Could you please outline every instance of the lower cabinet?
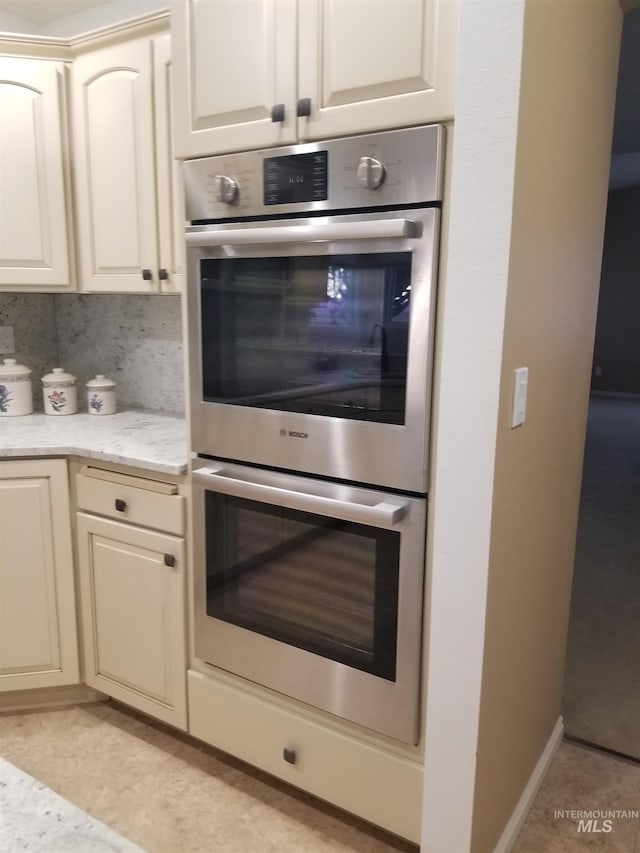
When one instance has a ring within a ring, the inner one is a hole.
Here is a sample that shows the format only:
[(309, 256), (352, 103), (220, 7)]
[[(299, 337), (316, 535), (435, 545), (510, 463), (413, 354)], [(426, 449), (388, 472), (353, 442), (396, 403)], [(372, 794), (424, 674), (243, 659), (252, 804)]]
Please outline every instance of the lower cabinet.
[(0, 466), (0, 692), (78, 684), (79, 677), (73, 559), (67, 465), (65, 459), (45, 460), (1, 461)]
[[(186, 569), (184, 538), (80, 511), (77, 517), (79, 544), (79, 568), (86, 675), (88, 685), (173, 726), (186, 730), (186, 640), (184, 588)], [(104, 497), (103, 492), (118, 489), (114, 484), (89, 483), (91, 487), (86, 493), (100, 502)], [(123, 513), (131, 506), (125, 499), (115, 498), (112, 505), (124, 506)], [(183, 498), (175, 496), (174, 500), (181, 502)]]
[(420, 842), (423, 774), (423, 763), (417, 758), (330, 728), (298, 713), (293, 712), (266, 697), (190, 669), (188, 676), (190, 734), (283, 780), (393, 833), (416, 843)]

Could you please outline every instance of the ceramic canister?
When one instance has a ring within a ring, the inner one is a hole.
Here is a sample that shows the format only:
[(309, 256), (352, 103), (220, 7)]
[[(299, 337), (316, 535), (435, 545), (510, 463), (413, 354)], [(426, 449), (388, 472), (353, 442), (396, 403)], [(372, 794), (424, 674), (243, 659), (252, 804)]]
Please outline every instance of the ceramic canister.
[(116, 410), (115, 382), (101, 374), (97, 374), (95, 378), (86, 383), (88, 414), (103, 415), (114, 414)]
[(7, 358), (0, 365), (0, 416), (17, 416), (30, 414), (33, 410), (31, 375), (31, 370), (25, 366), (17, 363), (16, 359)]
[(52, 372), (42, 378), (44, 405), (45, 414), (52, 415), (68, 415), (77, 413), (77, 404), (76, 379), (72, 374), (68, 373), (62, 368), (54, 368)]

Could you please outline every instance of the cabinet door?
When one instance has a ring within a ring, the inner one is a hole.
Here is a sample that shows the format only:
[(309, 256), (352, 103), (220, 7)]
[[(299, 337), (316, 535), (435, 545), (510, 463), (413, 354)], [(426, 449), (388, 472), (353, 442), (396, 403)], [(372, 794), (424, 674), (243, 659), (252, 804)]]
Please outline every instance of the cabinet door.
[[(173, 0), (171, 11), (172, 40), (175, 63), (174, 82), (174, 104), (176, 157), (191, 158), (224, 152), (288, 144), (295, 141), (296, 57), (296, 0)], [(272, 122), (272, 106), (284, 103), (285, 114), (282, 122)]]
[(352, 133), (359, 133), (453, 118), (455, 55), (457, 36), (457, 2), (453, 0), (393, 0), (302, 0), (299, 5), (299, 97), (311, 99), (311, 116), (299, 119), (298, 135), (301, 141)]
[(0, 462), (0, 692), (74, 684), (79, 682), (73, 563), (70, 524), (69, 497), (66, 464), (64, 460)]
[(181, 728), (186, 729), (186, 648), (184, 606), (185, 552), (183, 539), (82, 513), (78, 513), (79, 559), (84, 646), (87, 684), (154, 717)]
[(157, 292), (157, 242), (151, 42), (147, 39), (139, 39), (79, 56), (74, 62), (72, 70), (72, 92), (74, 151), (76, 171), (76, 189), (80, 258), (80, 289), (88, 291), (119, 292)]
[(184, 276), (184, 237), (185, 219), (184, 196), (178, 165), (174, 159), (172, 131), (171, 75), (173, 71), (171, 53), (171, 36), (167, 34), (153, 39), (154, 115), (155, 125), (157, 208), (159, 253), (159, 290), (164, 293), (181, 293)]
[(62, 63), (40, 60), (0, 57), (0, 264), (0, 288), (42, 290), (66, 288), (72, 286), (69, 237), (71, 227), (68, 176), (64, 168), (67, 160), (65, 127), (66, 117), (64, 98), (64, 67)]

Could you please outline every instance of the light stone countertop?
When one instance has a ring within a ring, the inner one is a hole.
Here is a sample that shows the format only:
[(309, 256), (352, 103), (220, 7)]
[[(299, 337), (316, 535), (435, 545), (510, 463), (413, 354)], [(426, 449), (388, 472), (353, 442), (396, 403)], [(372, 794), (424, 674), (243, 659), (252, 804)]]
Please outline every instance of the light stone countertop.
[(130, 410), (102, 416), (84, 413), (62, 416), (52, 416), (39, 413), (18, 417), (0, 417), (0, 458), (63, 455), (72, 455), (113, 462), (177, 476), (186, 472), (188, 461), (187, 424), (182, 417), (142, 410)]
[(31, 851), (35, 853), (49, 851), (64, 851), (68, 853), (145, 853), (142, 849), (60, 796), (40, 782), (4, 760), (0, 758), (0, 811), (2, 815), (0, 826), (0, 848), (4, 851)]

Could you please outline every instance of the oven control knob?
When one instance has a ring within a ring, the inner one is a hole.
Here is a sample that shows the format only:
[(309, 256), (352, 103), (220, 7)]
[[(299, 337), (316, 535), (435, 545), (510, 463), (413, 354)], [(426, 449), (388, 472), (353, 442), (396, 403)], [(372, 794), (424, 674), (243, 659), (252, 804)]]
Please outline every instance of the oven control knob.
[(232, 203), (237, 198), (238, 192), (238, 185), (236, 181), (228, 176), (220, 175), (216, 175), (214, 181), (214, 193), (216, 201), (228, 204)]
[(379, 188), (384, 181), (385, 177), (385, 168), (379, 160), (365, 156), (360, 158), (359, 164), (357, 168), (357, 178), (360, 185), (371, 190)]

